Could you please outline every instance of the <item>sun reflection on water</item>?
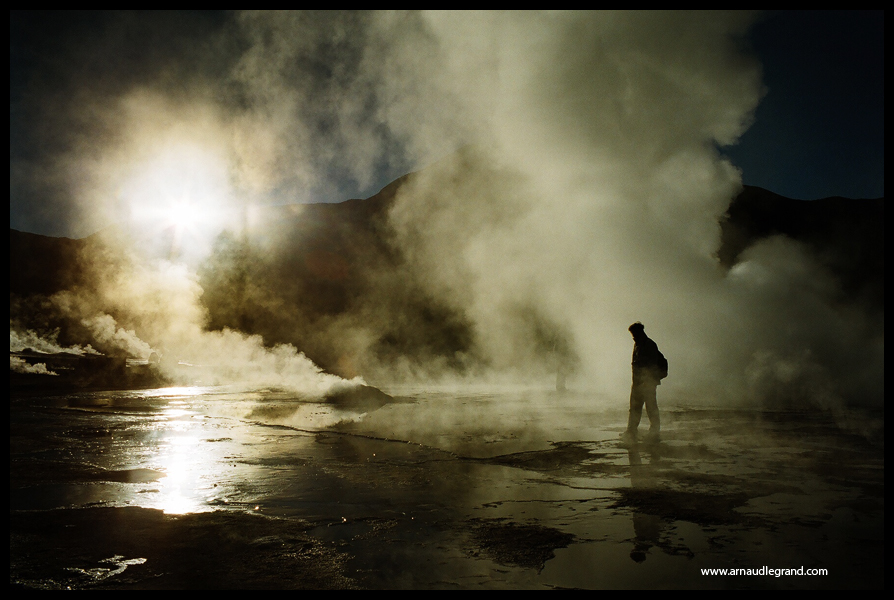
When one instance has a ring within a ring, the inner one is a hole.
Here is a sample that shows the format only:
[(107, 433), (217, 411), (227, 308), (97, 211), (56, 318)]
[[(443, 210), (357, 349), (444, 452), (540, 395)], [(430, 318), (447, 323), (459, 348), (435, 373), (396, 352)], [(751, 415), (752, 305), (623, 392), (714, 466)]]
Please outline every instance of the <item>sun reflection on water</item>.
[[(216, 386), (186, 386), (116, 392), (86, 393), (66, 398), (65, 406), (86, 413), (78, 417), (94, 435), (94, 443), (85, 446), (75, 459), (85, 464), (96, 465), (111, 483), (92, 487), (90, 500), (120, 506), (138, 506), (177, 515), (218, 510), (251, 510), (258, 505), (256, 493), (271, 483), (263, 465), (258, 463), (256, 454), (269, 438), (284, 434), (275, 429), (262, 435), (246, 436), (246, 428), (254, 427), (258, 421), (307, 429), (320, 429), (336, 419), (333, 408), (317, 403), (295, 403), (289, 395)], [(274, 418), (262, 418), (253, 411), (260, 406), (265, 408), (278, 407), (283, 416), (282, 422)]]
[(137, 391), (138, 394), (146, 398), (152, 398), (175, 397), (181, 396), (188, 397), (200, 396), (208, 393), (212, 388), (201, 386), (180, 386), (176, 387), (157, 388)]
[(170, 438), (160, 449), (158, 460), (159, 468), (167, 475), (158, 481), (158, 490), (159, 496), (156, 503), (166, 514), (181, 514), (205, 510), (199, 490), (202, 473), (207, 471), (211, 465), (206, 460), (206, 455), (200, 446), (200, 441), (197, 436), (188, 433)]
[(211, 511), (212, 507), (207, 502), (210, 490), (221, 477), (224, 466), (223, 459), (217, 445), (207, 442), (206, 420), (193, 405), (198, 397), (208, 393), (210, 388), (195, 386), (152, 389), (141, 392), (148, 399), (167, 399), (160, 417), (155, 426), (159, 435), (153, 465), (167, 475), (157, 481), (151, 495), (151, 505), (169, 514), (180, 514)]

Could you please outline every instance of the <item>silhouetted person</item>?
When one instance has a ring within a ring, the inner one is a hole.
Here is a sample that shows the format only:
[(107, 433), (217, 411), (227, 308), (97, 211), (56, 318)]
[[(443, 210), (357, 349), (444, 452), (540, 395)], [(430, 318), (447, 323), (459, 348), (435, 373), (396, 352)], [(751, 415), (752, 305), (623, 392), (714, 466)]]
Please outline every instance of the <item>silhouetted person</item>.
[(564, 338), (559, 336), (554, 339), (552, 353), (554, 357), (556, 366), (556, 391), (561, 392), (567, 391), (566, 384), (567, 378), (573, 371), (574, 360), (568, 343)]
[(660, 420), (657, 402), (657, 387), (662, 379), (667, 376), (667, 361), (658, 348), (657, 344), (644, 333), (644, 325), (637, 321), (628, 328), (634, 340), (634, 348), (632, 358), (632, 383), (628, 424), (621, 440), (627, 443), (634, 443), (637, 438), (637, 432), (642, 414), (643, 405), (645, 405), (650, 423), (650, 429), (646, 442), (658, 442), (660, 438)]

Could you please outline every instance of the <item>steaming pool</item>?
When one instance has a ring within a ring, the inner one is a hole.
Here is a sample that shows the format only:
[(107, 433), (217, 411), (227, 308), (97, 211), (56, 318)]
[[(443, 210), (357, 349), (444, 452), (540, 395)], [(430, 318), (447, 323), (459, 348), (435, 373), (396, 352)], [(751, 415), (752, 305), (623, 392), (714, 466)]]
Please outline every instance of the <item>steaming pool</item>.
[[(336, 403), (303, 401), (284, 391), (194, 387), (13, 397), (10, 406), (10, 577), (13, 587), (128, 589), (213, 588), (511, 589), (698, 588), (883, 588), (884, 474), (883, 413), (813, 414), (664, 406), (662, 443), (621, 448), (617, 440), (626, 422), (625, 404), (587, 393), (525, 388), (384, 387), (390, 397)], [(764, 569), (764, 574), (704, 575), (706, 569)], [(768, 575), (768, 569), (802, 569), (801, 574)]]

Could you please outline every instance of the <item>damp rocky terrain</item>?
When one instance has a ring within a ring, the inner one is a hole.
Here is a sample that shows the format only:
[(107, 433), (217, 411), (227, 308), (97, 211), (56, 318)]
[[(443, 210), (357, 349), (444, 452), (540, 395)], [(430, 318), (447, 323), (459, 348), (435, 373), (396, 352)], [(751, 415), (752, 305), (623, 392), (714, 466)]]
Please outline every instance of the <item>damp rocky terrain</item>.
[[(661, 443), (619, 446), (625, 414), (590, 394), (531, 390), (389, 390), (389, 394), (315, 402), (298, 401), (284, 392), (183, 388), (12, 398), (10, 416), (10, 582), (13, 589), (589, 589), (621, 588), (796, 589), (883, 587), (884, 473), (883, 414), (778, 412), (667, 406)], [(702, 568), (826, 569), (822, 576), (706, 576)]]

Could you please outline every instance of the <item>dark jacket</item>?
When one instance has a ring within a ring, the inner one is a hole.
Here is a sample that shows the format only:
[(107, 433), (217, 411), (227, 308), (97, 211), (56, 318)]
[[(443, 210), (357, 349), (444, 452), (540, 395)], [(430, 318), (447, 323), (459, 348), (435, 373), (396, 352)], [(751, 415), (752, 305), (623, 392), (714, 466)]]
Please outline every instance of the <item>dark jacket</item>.
[(639, 339), (635, 341), (632, 359), (633, 378), (635, 383), (644, 383), (647, 381), (653, 381), (657, 384), (667, 376), (668, 364), (666, 359), (658, 348), (657, 344), (643, 333)]

